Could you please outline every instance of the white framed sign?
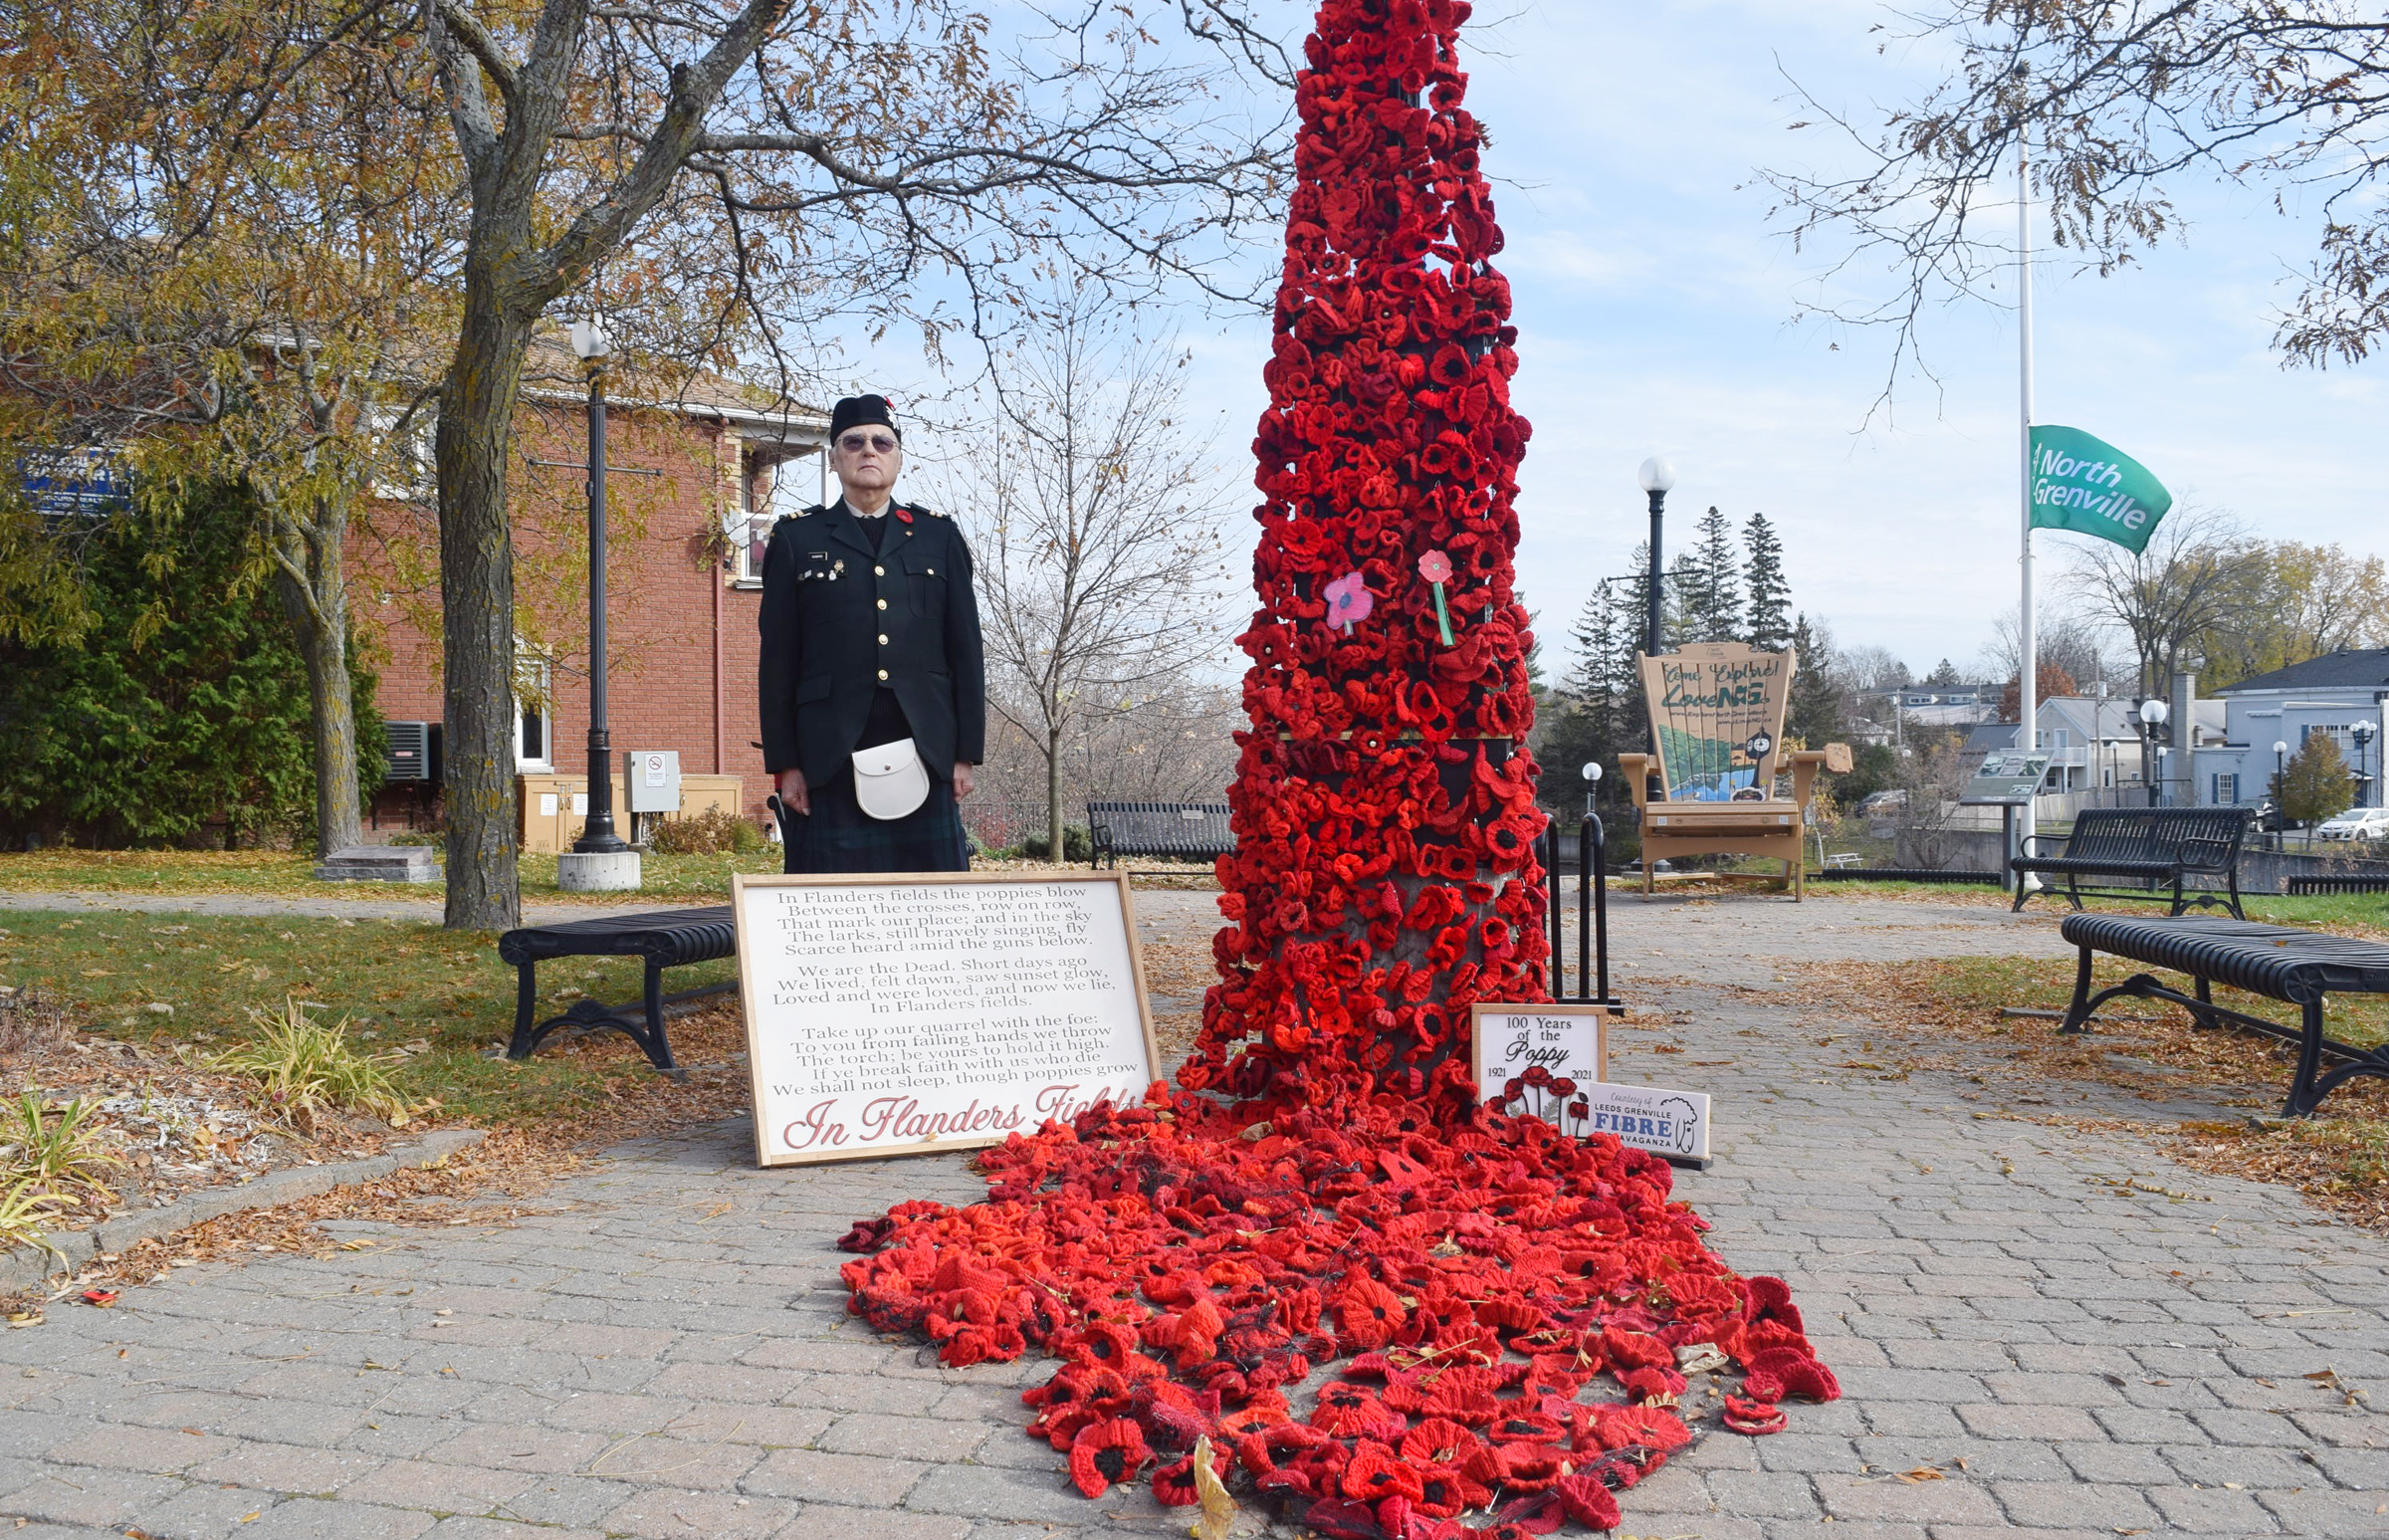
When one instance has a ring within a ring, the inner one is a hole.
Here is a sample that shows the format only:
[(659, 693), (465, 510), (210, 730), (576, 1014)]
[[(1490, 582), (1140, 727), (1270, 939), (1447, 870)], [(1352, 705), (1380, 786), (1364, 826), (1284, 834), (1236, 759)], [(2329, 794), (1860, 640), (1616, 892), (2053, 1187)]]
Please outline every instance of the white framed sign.
[(1472, 1070), (1483, 1100), (1500, 1096), (1509, 1081), (1522, 1078), (1530, 1068), (1540, 1066), (1550, 1078), (1569, 1080), (1581, 1088), (1606, 1077), (1607, 1024), (1614, 1014), (1608, 1005), (1568, 1003), (1518, 1004), (1477, 1002), (1471, 1006)]
[(1571, 1133), (1612, 1133), (1624, 1144), (1662, 1157), (1676, 1164), (1706, 1168), (1710, 1165), (1711, 1098), (1705, 1093), (1601, 1082), (1589, 1088), (1584, 1116), (1568, 1125)]
[(758, 1160), (764, 1167), (983, 1147), (1105, 1101), (1136, 1105), (1160, 1070), (1126, 871), (1103, 874), (966, 873), (733, 876), (733, 902), (749, 1048)]

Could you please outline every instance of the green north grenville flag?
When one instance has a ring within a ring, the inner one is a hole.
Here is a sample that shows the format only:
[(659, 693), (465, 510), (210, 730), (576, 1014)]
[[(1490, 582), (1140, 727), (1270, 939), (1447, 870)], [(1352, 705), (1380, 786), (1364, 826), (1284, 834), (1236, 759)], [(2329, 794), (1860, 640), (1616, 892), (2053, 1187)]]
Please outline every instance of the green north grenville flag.
[(2139, 553), (2172, 504), (2172, 496), (2145, 467), (2093, 435), (2068, 427), (2037, 424), (2030, 429), (2032, 480), (2031, 526), (2092, 535)]

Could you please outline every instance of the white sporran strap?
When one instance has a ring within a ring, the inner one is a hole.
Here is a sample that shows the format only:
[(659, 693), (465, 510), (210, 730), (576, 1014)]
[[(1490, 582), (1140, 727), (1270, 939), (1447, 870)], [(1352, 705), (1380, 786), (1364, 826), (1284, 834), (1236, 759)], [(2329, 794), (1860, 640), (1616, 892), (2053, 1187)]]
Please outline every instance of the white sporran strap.
[(852, 760), (857, 800), (864, 812), (877, 820), (901, 819), (921, 807), (930, 793), (930, 776), (913, 740), (909, 738), (854, 752)]

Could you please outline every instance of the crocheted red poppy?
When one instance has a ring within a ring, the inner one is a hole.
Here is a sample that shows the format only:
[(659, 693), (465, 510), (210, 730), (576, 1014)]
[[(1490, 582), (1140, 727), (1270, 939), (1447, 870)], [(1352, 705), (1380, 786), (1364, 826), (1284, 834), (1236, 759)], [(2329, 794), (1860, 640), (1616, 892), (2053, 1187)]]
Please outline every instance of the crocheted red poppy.
[(1091, 1425), (1078, 1433), (1070, 1448), (1069, 1467), (1074, 1486), (1087, 1498), (1099, 1497), (1113, 1484), (1131, 1481), (1152, 1456), (1140, 1428), (1133, 1420), (1121, 1418)]
[(1416, 1468), (1384, 1443), (1364, 1438), (1357, 1445), (1352, 1459), (1342, 1472), (1342, 1488), (1345, 1495), (1357, 1501), (1373, 1503), (1397, 1495), (1413, 1501), (1422, 1494)]
[(1770, 1402), (1739, 1396), (1727, 1396), (1725, 1400), (1721, 1420), (1724, 1427), (1736, 1432), (1757, 1435), (1781, 1431), (1789, 1420), (1780, 1407)]

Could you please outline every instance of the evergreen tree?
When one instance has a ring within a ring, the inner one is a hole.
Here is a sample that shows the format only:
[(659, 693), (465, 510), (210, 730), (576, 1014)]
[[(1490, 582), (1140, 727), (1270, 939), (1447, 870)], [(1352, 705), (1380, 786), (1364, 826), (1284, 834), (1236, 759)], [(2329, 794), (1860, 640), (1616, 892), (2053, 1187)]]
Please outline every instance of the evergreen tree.
[(1619, 610), (1611, 583), (1604, 582), (1595, 584), (1572, 627), (1569, 637), (1574, 659), (1561, 683), (1561, 691), (1575, 703), (1591, 701), (1612, 669), (1618, 641)]
[(1748, 555), (1744, 581), (1747, 594), (1742, 638), (1755, 649), (1770, 652), (1781, 651), (1794, 638), (1788, 584), (1783, 567), (1781, 543), (1764, 514), (1754, 513), (1745, 526), (1745, 543)]
[(1708, 642), (1737, 640), (1743, 632), (1740, 571), (1731, 525), (1716, 506), (1711, 506), (1700, 522), (1696, 542), (1676, 562), (1674, 570), (1680, 590), (1681, 619), (1684, 641)]
[(1538, 755), (1547, 768), (1540, 785), (1544, 805), (1568, 817), (1582, 811), (1584, 786), (1578, 771), (1587, 760), (1600, 761), (1605, 769), (1605, 792), (1617, 785), (1618, 754), (1641, 749), (1646, 737), (1635, 657), (1641, 646), (1645, 610), (1638, 601), (1647, 579), (1599, 584), (1589, 596), (1570, 633), (1574, 659), (1563, 685), (1563, 700), (1538, 744)]
[[(104, 515), (81, 546), (83, 602), (96, 622), (78, 638), (0, 640), (0, 842), (61, 841), (107, 848), (190, 844), (214, 823), (228, 842), (258, 831), (305, 831), (315, 820), (315, 787), (308, 674), (257, 548), (255, 502), (235, 489), (211, 488), (148, 509)], [(347, 661), (356, 711), (360, 798), (382, 783), (387, 744), (373, 706), (373, 680), (352, 648)]]
[(1943, 658), (1926, 677), (1923, 683), (1927, 688), (1938, 689), (1956, 688), (1965, 682), (1959, 671), (1949, 659)]
[(1792, 629), (1789, 642), (1795, 654), (1795, 676), (1787, 710), (1786, 729), (1787, 737), (1812, 749), (1837, 740), (1846, 733), (1846, 694), (1833, 667), (1831, 643), (1821, 624), (1815, 624), (1802, 612)]
[(1717, 640), (1705, 630), (1708, 616), (1706, 573), (1695, 552), (1685, 551), (1677, 554), (1665, 574), (1665, 590), (1662, 596), (1662, 648), (1667, 651), (1678, 651), (1685, 643)]

